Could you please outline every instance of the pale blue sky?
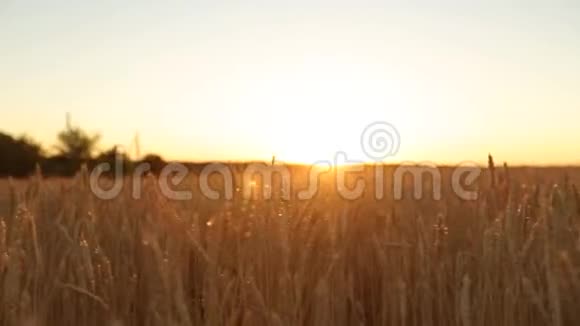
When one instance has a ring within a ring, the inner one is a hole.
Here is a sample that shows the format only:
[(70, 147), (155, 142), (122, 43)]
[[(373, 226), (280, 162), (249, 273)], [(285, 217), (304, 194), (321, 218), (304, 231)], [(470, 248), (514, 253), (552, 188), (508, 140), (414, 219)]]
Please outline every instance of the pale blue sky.
[(230, 1), (22, 1), (0, 0), (0, 107), (2, 111), (1, 130), (16, 134), (27, 133), (49, 147), (64, 124), (65, 112), (70, 112), (75, 123), (103, 135), (102, 148), (118, 143), (128, 145), (136, 132), (140, 132), (143, 150), (177, 159), (266, 159), (273, 154), (288, 160), (311, 161), (331, 158), (333, 151), (344, 150), (354, 158), (365, 158), (358, 147), (359, 135), (366, 124), (379, 120), (391, 121), (401, 132), (401, 151), (395, 159), (445, 161), (482, 160), (489, 151), (506, 160), (517, 163), (580, 163), (580, 5), (571, 1), (521, 2), (507, 6), (498, 1), (467, 5), (460, 2), (417, 2), (404, 6), (385, 1), (293, 1), (291, 5), (273, 1), (252, 2)]

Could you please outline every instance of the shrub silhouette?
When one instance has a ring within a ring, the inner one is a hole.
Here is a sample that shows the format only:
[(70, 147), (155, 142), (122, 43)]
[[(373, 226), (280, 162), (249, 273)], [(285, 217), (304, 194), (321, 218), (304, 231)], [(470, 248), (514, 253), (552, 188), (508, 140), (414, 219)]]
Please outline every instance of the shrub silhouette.
[(111, 149), (103, 152), (97, 156), (93, 163), (95, 164), (108, 163), (112, 169), (107, 174), (114, 174), (119, 167), (116, 160), (120, 160), (121, 165), (120, 166), (121, 170), (120, 173), (125, 174), (129, 174), (132, 169), (132, 163), (127, 155), (119, 151), (117, 146), (113, 146)]
[(159, 175), (164, 166), (167, 164), (163, 159), (161, 156), (154, 154), (147, 154), (141, 161), (141, 163), (146, 163), (150, 164), (151, 168), (151, 173), (156, 174), (154, 175)]

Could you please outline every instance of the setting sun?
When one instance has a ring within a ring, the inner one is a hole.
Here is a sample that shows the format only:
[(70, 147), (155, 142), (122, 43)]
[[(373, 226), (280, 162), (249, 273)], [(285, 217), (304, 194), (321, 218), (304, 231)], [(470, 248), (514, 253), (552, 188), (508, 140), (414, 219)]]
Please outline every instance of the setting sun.
[(353, 159), (366, 160), (360, 154), (360, 134), (367, 124), (388, 119), (396, 121), (402, 126), (405, 122), (405, 115), (396, 113), (410, 108), (410, 90), (402, 88), (401, 80), (393, 73), (383, 77), (368, 64), (358, 63), (348, 57), (332, 60), (326, 60), (307, 57), (298, 63), (285, 66), (280, 63), (274, 66), (263, 67), (255, 72), (252, 78), (244, 82), (242, 95), (238, 99), (237, 105), (254, 119), (249, 125), (258, 126), (258, 133), (263, 132), (273, 153), (281, 159), (293, 162), (312, 163), (319, 160), (332, 160), (336, 151), (343, 151), (351, 154)]

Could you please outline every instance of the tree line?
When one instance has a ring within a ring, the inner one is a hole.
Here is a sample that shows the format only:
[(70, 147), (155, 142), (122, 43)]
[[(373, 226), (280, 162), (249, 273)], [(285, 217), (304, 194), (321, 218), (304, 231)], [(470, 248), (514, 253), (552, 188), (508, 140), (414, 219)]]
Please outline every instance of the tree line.
[(57, 134), (56, 145), (48, 150), (31, 138), (26, 136), (15, 137), (0, 131), (0, 177), (25, 177), (34, 173), (36, 168), (40, 168), (43, 174), (49, 176), (73, 176), (85, 163), (90, 169), (99, 163), (108, 162), (115, 168), (115, 160), (120, 158), (123, 165), (123, 173), (130, 173), (133, 166), (139, 163), (146, 162), (151, 165), (153, 173), (158, 173), (166, 163), (159, 155), (151, 154), (145, 156), (139, 160), (133, 161), (125, 154), (120, 152), (116, 146), (103, 151), (98, 150), (100, 135), (88, 133), (81, 128), (67, 123), (66, 128)]

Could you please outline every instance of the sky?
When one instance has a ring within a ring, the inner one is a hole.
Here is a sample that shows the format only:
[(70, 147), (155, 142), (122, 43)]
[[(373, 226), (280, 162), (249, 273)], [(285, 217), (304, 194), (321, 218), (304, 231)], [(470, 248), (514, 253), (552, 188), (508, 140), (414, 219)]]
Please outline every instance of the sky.
[(75, 125), (102, 135), (101, 150), (119, 144), (132, 151), (131, 144), (138, 133), (142, 153), (157, 153), (171, 160), (269, 160), (272, 154), (285, 161), (310, 163), (330, 159), (340, 150), (353, 160), (370, 160), (361, 147), (361, 134), (365, 127), (380, 120), (392, 124), (400, 137), (400, 150), (386, 161), (483, 162), (490, 151), (499, 160), (517, 164), (580, 164), (580, 3), (572, 1), (481, 2), (371, 1), (128, 1), (0, 0), (0, 131), (31, 136), (50, 149), (69, 112)]

